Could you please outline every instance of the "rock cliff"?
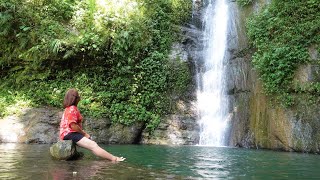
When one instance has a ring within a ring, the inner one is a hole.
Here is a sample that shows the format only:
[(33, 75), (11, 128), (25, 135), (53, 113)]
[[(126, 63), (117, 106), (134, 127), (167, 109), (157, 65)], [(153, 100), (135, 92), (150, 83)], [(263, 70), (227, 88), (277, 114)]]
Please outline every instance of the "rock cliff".
[[(251, 63), (251, 52), (247, 51), (248, 45), (245, 32), (244, 23), (250, 14), (257, 12), (265, 5), (268, 5), (269, 1), (256, 1), (252, 6), (241, 8), (235, 6), (233, 11), (237, 14), (234, 19), (234, 26), (237, 31), (233, 31), (238, 38), (231, 40), (235, 46), (230, 46), (232, 57), (229, 63), (229, 71), (228, 90), (233, 105), (230, 109), (232, 116), (232, 125), (230, 133), (230, 138), (229, 145), (250, 148), (260, 148), (277, 150), (305, 152), (319, 153), (319, 139), (320, 135), (319, 128), (320, 127), (319, 108), (316, 104), (308, 103), (308, 98), (303, 94), (296, 94), (299, 100), (293, 107), (286, 108), (274, 102), (271, 102), (271, 99), (263, 93), (262, 84)], [(295, 81), (300, 84), (314, 82), (319, 82), (319, 65), (312, 63), (298, 67), (295, 77)], [(319, 60), (318, 53), (315, 47), (310, 47), (309, 51), (311, 59), (315, 61)]]

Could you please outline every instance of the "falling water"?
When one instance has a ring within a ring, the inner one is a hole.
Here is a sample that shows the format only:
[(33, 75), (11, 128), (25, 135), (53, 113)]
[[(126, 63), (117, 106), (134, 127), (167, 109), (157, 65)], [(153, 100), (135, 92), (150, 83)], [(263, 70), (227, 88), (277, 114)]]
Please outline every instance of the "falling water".
[(201, 131), (199, 145), (214, 146), (225, 146), (225, 134), (228, 120), (227, 115), (227, 100), (224, 86), (225, 82), (224, 75), (224, 61), (226, 52), (227, 44), (228, 7), (226, 0), (209, 0), (205, 10), (205, 14), (203, 20), (204, 29), (203, 54), (203, 65), (198, 69), (197, 76), (197, 100), (199, 112), (199, 120)]

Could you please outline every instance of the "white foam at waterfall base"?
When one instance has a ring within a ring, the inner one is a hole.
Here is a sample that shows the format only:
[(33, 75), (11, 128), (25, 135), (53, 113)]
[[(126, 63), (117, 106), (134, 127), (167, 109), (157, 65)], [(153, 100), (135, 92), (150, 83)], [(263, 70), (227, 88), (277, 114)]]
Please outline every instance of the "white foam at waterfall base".
[(201, 128), (199, 145), (210, 146), (225, 146), (225, 133), (227, 126), (228, 119), (227, 106), (228, 108), (224, 84), (224, 60), (227, 47), (227, 36), (228, 14), (228, 6), (225, 0), (217, 0), (215, 1), (209, 1), (208, 5), (206, 9), (203, 22), (204, 26), (204, 47), (203, 51), (204, 55), (204, 67), (200, 68), (200, 72), (197, 72), (200, 77), (196, 78), (201, 82), (198, 82), (197, 99), (200, 128)]

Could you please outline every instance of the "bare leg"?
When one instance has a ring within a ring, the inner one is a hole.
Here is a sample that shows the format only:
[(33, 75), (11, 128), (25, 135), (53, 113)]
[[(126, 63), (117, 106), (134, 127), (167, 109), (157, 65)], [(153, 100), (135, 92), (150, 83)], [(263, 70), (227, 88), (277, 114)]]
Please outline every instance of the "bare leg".
[(106, 159), (113, 161), (122, 161), (126, 158), (118, 157), (114, 156), (100, 147), (96, 142), (89, 139), (85, 137), (82, 138), (82, 139), (77, 142), (77, 146), (78, 145), (84, 148), (91, 150), (95, 155), (103, 158)]

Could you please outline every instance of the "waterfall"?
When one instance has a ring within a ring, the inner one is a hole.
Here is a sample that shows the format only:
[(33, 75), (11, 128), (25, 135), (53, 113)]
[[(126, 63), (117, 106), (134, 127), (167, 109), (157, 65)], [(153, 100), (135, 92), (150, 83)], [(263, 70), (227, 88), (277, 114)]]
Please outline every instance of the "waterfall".
[(199, 145), (214, 146), (224, 146), (226, 141), (225, 134), (227, 129), (228, 119), (228, 103), (225, 88), (225, 76), (224, 78), (225, 67), (224, 63), (226, 54), (227, 46), (228, 6), (226, 0), (208, 0), (205, 9), (203, 20), (203, 48), (202, 52), (203, 60), (202, 64), (198, 65), (196, 78), (197, 82), (197, 95), (198, 117), (198, 121), (200, 125), (200, 138)]

